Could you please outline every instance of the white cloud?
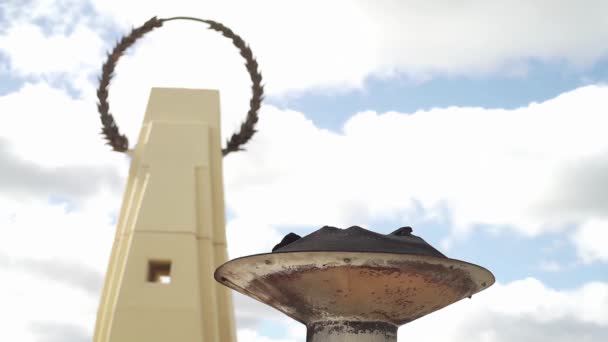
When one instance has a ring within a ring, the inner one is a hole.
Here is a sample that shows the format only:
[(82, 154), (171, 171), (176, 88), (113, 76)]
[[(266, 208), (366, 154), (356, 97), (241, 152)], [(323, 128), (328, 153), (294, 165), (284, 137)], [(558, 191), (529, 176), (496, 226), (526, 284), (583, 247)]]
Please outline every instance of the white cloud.
[(452, 73), (474, 73), (510, 69), (516, 72), (525, 59), (530, 58), (546, 61), (566, 61), (579, 66), (592, 62), (607, 52), (606, 48), (595, 46), (608, 35), (608, 30), (603, 23), (603, 15), (596, 11), (601, 8), (606, 9), (606, 3), (602, 1), (586, 1), (574, 4), (568, 1), (553, 1), (541, 0), (520, 2), (516, 5), (512, 4), (472, 0), (449, 4), (443, 1), (424, 1), (402, 2), (393, 0), (382, 4), (366, 1), (360, 2), (381, 31), (389, 34), (375, 36), (380, 39), (384, 64), (386, 68), (421, 73), (445, 72)]
[(84, 201), (85, 197), (96, 196), (105, 191), (120, 197), (128, 167), (128, 161), (124, 156), (110, 151), (99, 134), (100, 126), (98, 115), (95, 110), (94, 101), (89, 98), (84, 100), (73, 99), (64, 91), (53, 88), (44, 83), (25, 84), (16, 92), (0, 97), (0, 127), (0, 148), (3, 167), (0, 172), (3, 195), (8, 197), (23, 196), (42, 196), (44, 202), (49, 195), (67, 198), (72, 201)]
[(606, 338), (605, 333), (608, 326), (608, 283), (590, 283), (576, 289), (558, 291), (547, 287), (535, 279), (530, 278), (506, 284), (497, 284), (469, 300), (465, 300), (403, 326), (399, 332), (399, 340), (434, 341), (448, 342), (465, 340), (475, 342), (496, 342), (520, 340), (525, 341), (570, 341), (574, 338), (581, 338), (587, 341), (602, 341)]
[(86, 2), (79, 0), (24, 0), (17, 2), (13, 2), (5, 1), (0, 4), (0, 13), (5, 21), (3, 28), (9, 27), (15, 24), (26, 22), (30, 22), (43, 19), (45, 22), (54, 24), (49, 29), (52, 31), (62, 31), (67, 29), (69, 24), (79, 19), (77, 14), (82, 11)]
[(1, 50), (10, 60), (11, 71), (17, 76), (26, 77), (30, 76), (43, 77), (60, 76), (69, 77), (71, 81), (80, 79), (94, 68), (97, 69), (102, 52), (103, 42), (98, 33), (83, 25), (79, 25), (69, 34), (60, 33), (45, 34), (40, 26), (25, 22), (10, 27), (6, 33), (0, 37)]
[[(77, 203), (78, 210), (69, 210), (65, 204), (50, 204), (45, 200), (11, 201), (3, 196), (1, 200), (0, 219), (2, 226), (0, 230), (0, 253), (14, 259), (17, 266), (23, 267), (27, 263), (35, 267), (31, 262), (45, 262), (59, 266), (72, 264), (80, 267), (75, 268), (89, 269), (104, 275), (113, 238), (113, 226), (110, 214), (116, 207), (116, 197), (112, 202), (97, 199), (82, 203)], [(47, 271), (53, 271), (47, 267)]]
[[(587, 207), (585, 192), (603, 194), (608, 192), (600, 164), (593, 172), (590, 167), (584, 177), (568, 171), (585, 160), (601, 159), (608, 155), (608, 145), (602, 128), (606, 126), (607, 87), (588, 86), (561, 95), (555, 99), (512, 110), (473, 108), (440, 108), (413, 113), (384, 113), (366, 112), (355, 115), (345, 125), (342, 135), (318, 129), (300, 113), (264, 107), (260, 122), (260, 133), (249, 146), (249, 152), (228, 157), (225, 162), (228, 203), (236, 215), (275, 225), (339, 225), (366, 224), (375, 219), (388, 217), (406, 222), (414, 200), (429, 213), (437, 215), (446, 206), (449, 210), (454, 229), (452, 237), (464, 237), (480, 224), (494, 225), (496, 229), (508, 229), (529, 237), (549, 232), (562, 231), (573, 225), (608, 216), (608, 209), (601, 205), (590, 211)], [(569, 198), (568, 208), (555, 198)], [(580, 195), (570, 197), (571, 189), (579, 189)], [(592, 189), (582, 184), (595, 184)]]
[(279, 234), (276, 229), (263, 222), (256, 222), (255, 219), (250, 220), (242, 218), (227, 221), (227, 238), (230, 243), (228, 247), (229, 251), (229, 255), (231, 259), (248, 255), (255, 254), (262, 252), (269, 252), (275, 245), (281, 241), (283, 235)]
[(603, 220), (595, 219), (584, 223), (577, 231), (573, 233), (572, 238), (577, 248), (580, 258), (586, 263), (590, 263), (596, 261), (608, 262), (608, 220), (604, 219)]
[[(469, 232), (476, 223), (506, 226), (524, 235), (533, 236), (546, 232), (565, 229), (566, 225), (606, 216), (603, 164), (587, 162), (604, 158), (608, 149), (603, 134), (606, 87), (588, 86), (543, 103), (508, 111), (477, 108), (447, 108), (407, 114), (366, 112), (356, 115), (345, 125), (343, 135), (319, 129), (301, 113), (278, 110), (270, 106), (263, 107), (259, 133), (248, 147), (249, 152), (230, 156), (225, 162), (228, 205), (236, 210), (238, 221), (232, 222), (229, 230), (248, 232), (250, 226), (305, 225), (313, 226), (365, 224), (375, 218), (387, 217), (405, 221), (413, 200), (419, 201), (430, 215), (445, 204), (450, 209), (458, 234)], [(11, 116), (4, 116), (2, 134), (17, 157), (48, 168), (84, 166), (125, 175), (127, 166), (125, 159), (107, 149), (97, 135), (99, 124), (91, 100), (72, 100), (65, 93), (40, 85), (27, 85), (19, 92), (0, 98), (0, 108)], [(143, 112), (130, 116), (123, 115), (117, 119), (133, 141)], [(582, 175), (576, 168), (583, 160), (586, 166)], [(113, 180), (114, 189), (120, 191), (121, 183)], [(66, 123), (80, 129), (66, 130)], [(96, 175), (93, 184), (105, 179)], [(303, 180), (314, 180), (314, 186)], [(591, 202), (592, 192), (598, 194)]]
[[(239, 208), (239, 218), (276, 224), (318, 224), (325, 220), (338, 224), (349, 224), (354, 221), (389, 215), (395, 217), (409, 207), (411, 199), (419, 200), (431, 213), (436, 206), (447, 203), (458, 229), (468, 231), (474, 224), (483, 223), (513, 226), (520, 233), (534, 236), (546, 231), (561, 230), (567, 223), (584, 221), (590, 216), (603, 216), (608, 211), (603, 206), (590, 213), (585, 198), (590, 197), (584, 190), (576, 197), (561, 185), (584, 180), (580, 174), (569, 172), (575, 164), (605, 155), (606, 146), (602, 131), (605, 88), (590, 86), (563, 95), (553, 100), (510, 111), (463, 108), (438, 109), (406, 115), (391, 113), (380, 115), (372, 112), (356, 115), (345, 125), (344, 136), (319, 130), (301, 114), (265, 107), (261, 120), (261, 133), (250, 147), (251, 153), (228, 158), (227, 165), (239, 174), (228, 181), (228, 202)], [(222, 89), (223, 137), (232, 131), (246, 110), (249, 88), (241, 60), (229, 43), (192, 23), (170, 23), (159, 32), (155, 32), (119, 64), (118, 77), (112, 87), (112, 103), (120, 125), (133, 142), (137, 135), (149, 87), (155, 85), (198, 87), (217, 87)], [(160, 10), (167, 15), (177, 14), (181, 6), (194, 13), (207, 9), (196, 3), (178, 2)], [(158, 3), (137, 12), (125, 4), (116, 15), (127, 21), (134, 16), (148, 16), (145, 12), (158, 10)], [(268, 197), (276, 211), (249, 209), (255, 199), (243, 196)], [(239, 18), (238, 25), (246, 25), (247, 19), (220, 6), (209, 10), (209, 14)], [(324, 190), (323, 199), (317, 200), (318, 192), (300, 179), (315, 179)], [(198, 46), (188, 39), (180, 40), (173, 37), (190, 37), (200, 29), (202, 43)], [(580, 204), (567, 203), (567, 211), (556, 199), (561, 196)], [(426, 13), (431, 7), (413, 6), (412, 13)], [(377, 183), (352, 185), (370, 177), (377, 179)], [(554, 15), (561, 16), (566, 5), (560, 2)], [(320, 18), (315, 27), (307, 27), (307, 35), (324, 24)], [(286, 201), (297, 193), (302, 204)], [(291, 5), (288, 13), (306, 13)], [(407, 155), (408, 160), (386, 157), (392, 155)], [(534, 3), (530, 8), (541, 8), (548, 3)], [(323, 13), (332, 13), (337, 8), (327, 7)], [(379, 12), (370, 7), (365, 16)], [(601, 165), (585, 168), (601, 170)], [(568, 189), (587, 188), (568, 185)], [(476, 1), (467, 5), (475, 9)], [(339, 154), (340, 164), (334, 164)], [(252, 29), (252, 39), (257, 31)]]
[(18, 341), (29, 342), (42, 340), (34, 326), (38, 324), (55, 326), (68, 325), (86, 332), (90, 330), (96, 316), (97, 299), (89, 294), (81, 291), (77, 291), (71, 286), (42, 277), (34, 273), (11, 268), (7, 269), (3, 267), (0, 271), (0, 277), (2, 284), (0, 294), (0, 300), (3, 304), (0, 308), (0, 318), (6, 323), (0, 331), (0, 339), (7, 341)]
[[(444, 1), (342, 1), (313, 1), (299, 2), (267, 1), (260, 3), (245, 1), (228, 1), (221, 4), (186, 0), (166, 1), (147, 1), (145, 8), (134, 2), (95, 0), (94, 4), (100, 11), (115, 19), (124, 26), (139, 25), (152, 16), (167, 17), (178, 15), (200, 16), (224, 22), (250, 42), (261, 63), (271, 93), (284, 93), (288, 91), (304, 91), (312, 88), (333, 91), (357, 88), (370, 76), (385, 76), (401, 73), (418, 79), (448, 74), (469, 76), (496, 72), (518, 75), (525, 73), (530, 60), (564, 63), (569, 67), (584, 68), (606, 55), (608, 32), (603, 14), (608, 10), (608, 3), (600, 0), (580, 2), (539, 0), (522, 2), (516, 5), (474, 0), (449, 4)], [(212, 40), (196, 35), (196, 29), (191, 29), (188, 37), (201, 37), (188, 42), (207, 46)], [(209, 48), (215, 54), (229, 55)], [(177, 51), (189, 53), (188, 48)], [(171, 45), (168, 37), (163, 42)]]
[[(496, 4), (480, 0), (471, 0), (448, 5), (442, 1), (385, 1), (381, 4), (364, 0), (359, 1), (301, 2), (266, 1), (262, 4), (245, 1), (227, 1), (220, 4), (189, 0), (163, 1), (148, 1), (144, 7), (140, 3), (111, 0), (92, 0), (94, 7), (105, 19), (103, 32), (116, 25), (115, 29), (127, 32), (131, 25), (138, 26), (152, 16), (168, 17), (176, 15), (200, 16), (224, 22), (245, 38), (259, 58), (269, 93), (277, 95), (311, 90), (334, 92), (360, 88), (366, 79), (373, 76), (385, 77), (400, 74), (417, 79), (446, 75), (480, 75), (488, 73), (510, 73), (516, 76), (525, 73), (531, 60), (564, 63), (566, 68), (585, 68), (607, 55), (608, 50), (603, 43), (608, 36), (602, 13), (606, 12), (608, 5), (602, 0), (591, 0), (580, 3), (540, 0), (523, 2), (517, 6)], [(100, 53), (103, 45), (109, 50), (111, 43), (102, 44), (98, 34), (103, 33), (98, 14), (89, 13), (75, 1), (33, 2), (33, 18), (64, 17), (55, 12), (66, 11), (79, 19), (73, 31), (59, 30), (47, 37), (29, 20), (19, 16), (0, 39), (19, 73), (48, 75), (60, 71), (84, 85), (86, 80), (82, 73), (96, 72), (102, 58)], [(163, 81), (168, 84), (193, 78), (180, 70), (201, 70), (200, 77), (212, 82), (214, 87), (240, 84), (226, 70), (241, 70), (232, 62), (240, 57), (216, 33), (204, 34), (200, 24), (171, 22), (159, 31), (171, 31), (160, 36), (158, 32), (148, 34), (156, 43), (144, 53), (135, 53), (138, 62), (146, 63), (147, 73), (161, 72), (169, 68), (174, 73)], [(63, 29), (70, 26), (60, 22), (53, 24)], [(226, 77), (231, 82), (221, 82)]]
[[(277, 94), (290, 90), (305, 90), (311, 86), (334, 88), (360, 86), (369, 71), (375, 69), (376, 59), (372, 31), (368, 30), (368, 19), (363, 11), (343, 0), (328, 2), (311, 2), (289, 3), (275, 1), (258, 4), (245, 1), (217, 3), (213, 4), (193, 1), (175, 1), (171, 5), (161, 1), (151, 1), (143, 9), (135, 3), (120, 3), (113, 1), (92, 1), (99, 10), (126, 26), (139, 25), (152, 16), (167, 17), (188, 15), (216, 20), (226, 24), (250, 43), (255, 54), (259, 59), (269, 92)], [(183, 54), (188, 54), (200, 45), (213, 60), (200, 59), (198, 64), (188, 64), (197, 68), (204, 64), (210, 64), (217, 68), (223, 63), (213, 63), (218, 55), (220, 61), (233, 55), (235, 51), (214, 49), (213, 38), (207, 38), (196, 29), (199, 24), (193, 24), (182, 37), (188, 37), (187, 44), (177, 51)], [(155, 50), (171, 49), (179, 35), (174, 33), (161, 41)], [(171, 27), (188, 25), (184, 23), (167, 23), (165, 30)], [(366, 48), (362, 50), (359, 44), (363, 36)], [(148, 55), (158, 61), (163, 59)]]
[(283, 320), (289, 322), (288, 318), (278, 311), (258, 301), (234, 291), (233, 294), (233, 299), (238, 327), (244, 329), (250, 329), (254, 330), (259, 328), (260, 325), (265, 321), (273, 321), (277, 324), (283, 324), (279, 321)]

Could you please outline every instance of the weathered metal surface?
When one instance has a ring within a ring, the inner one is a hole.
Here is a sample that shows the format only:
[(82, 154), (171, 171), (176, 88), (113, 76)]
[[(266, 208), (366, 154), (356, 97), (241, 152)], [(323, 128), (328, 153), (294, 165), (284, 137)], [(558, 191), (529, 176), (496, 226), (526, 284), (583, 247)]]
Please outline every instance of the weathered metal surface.
[(411, 227), (403, 227), (390, 234), (378, 234), (356, 226), (346, 229), (340, 229), (326, 226), (302, 238), (294, 234), (289, 234), (273, 249), (273, 253), (255, 255), (233, 260), (219, 267), (215, 274), (216, 281), (273, 307), (307, 326), (307, 342), (376, 342), (395, 341), (398, 327), (485, 289), (494, 283), (494, 276), (487, 270), (479, 266), (446, 257), (419, 237), (412, 235)]
[(363, 252), (377, 252), (422, 255), (440, 257), (445, 258), (445, 256), (421, 238), (412, 234), (412, 228), (408, 227), (403, 227), (389, 234), (381, 234), (356, 226), (345, 229), (326, 226), (304, 237), (300, 238), (296, 235), (292, 233), (288, 234), (272, 251), (276, 253), (285, 252), (312, 251), (340, 251)]
[(338, 321), (383, 321), (398, 325), (404, 324), (487, 288), (495, 281), (490, 272), (479, 266), (452, 259), (400, 254), (348, 252), (294, 252), (261, 254), (233, 260), (221, 266), (215, 273), (215, 278), (221, 283), (271, 306), (303, 323), (331, 320)]
[(397, 342), (397, 332), (398, 326), (389, 323), (381, 322), (336, 321), (329, 321), (325, 322), (317, 322), (308, 324), (307, 329), (307, 342)]

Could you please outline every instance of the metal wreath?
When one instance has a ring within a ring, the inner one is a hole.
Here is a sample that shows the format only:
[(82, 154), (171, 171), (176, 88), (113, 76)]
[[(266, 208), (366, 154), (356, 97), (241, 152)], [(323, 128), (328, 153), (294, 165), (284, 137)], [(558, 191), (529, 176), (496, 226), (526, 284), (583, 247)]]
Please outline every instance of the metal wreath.
[(255, 126), (258, 120), (258, 114), (263, 98), (262, 76), (258, 69), (258, 64), (249, 47), (242, 39), (230, 29), (218, 22), (191, 17), (175, 17), (163, 19), (153, 17), (141, 26), (133, 29), (128, 35), (124, 36), (108, 54), (106, 62), (102, 65), (102, 74), (99, 80), (99, 86), (97, 90), (97, 95), (99, 102), (97, 106), (102, 124), (102, 134), (115, 152), (126, 152), (129, 147), (128, 138), (120, 132), (112, 114), (110, 113), (108, 100), (108, 88), (118, 61), (127, 49), (147, 33), (161, 26), (166, 22), (177, 20), (185, 20), (201, 22), (209, 25), (209, 29), (221, 32), (223, 36), (228, 37), (239, 50), (241, 55), (246, 61), (245, 65), (252, 82), (252, 96), (250, 100), (250, 108), (247, 113), (245, 121), (241, 123), (239, 132), (234, 134), (227, 140), (226, 145), (222, 150), (223, 157), (232, 152), (243, 150), (242, 146), (249, 141), (256, 131)]

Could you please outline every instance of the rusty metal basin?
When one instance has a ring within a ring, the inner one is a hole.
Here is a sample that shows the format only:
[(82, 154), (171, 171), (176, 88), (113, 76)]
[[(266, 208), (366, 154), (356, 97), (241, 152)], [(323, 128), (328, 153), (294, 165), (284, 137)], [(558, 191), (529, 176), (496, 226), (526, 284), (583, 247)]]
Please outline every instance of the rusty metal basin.
[(458, 260), (428, 256), (386, 253), (355, 252), (295, 252), (260, 254), (236, 259), (228, 262), (218, 268), (215, 273), (215, 279), (226, 286), (269, 305), (311, 328), (317, 322), (347, 321), (352, 322), (386, 322), (398, 326), (412, 321), (485, 289), (494, 283), (494, 276), (485, 268)]

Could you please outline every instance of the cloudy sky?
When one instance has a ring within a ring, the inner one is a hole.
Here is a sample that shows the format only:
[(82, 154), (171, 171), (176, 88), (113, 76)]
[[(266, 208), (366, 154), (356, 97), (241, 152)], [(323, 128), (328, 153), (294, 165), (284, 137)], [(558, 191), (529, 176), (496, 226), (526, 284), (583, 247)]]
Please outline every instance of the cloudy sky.
[[(260, 114), (259, 131), (245, 152), (224, 158), (230, 257), (268, 251), (288, 231), (306, 234), (326, 224), (341, 227), (359, 225), (385, 234), (404, 224), (451, 257), (478, 263), (493, 271), (498, 283), (483, 293), (400, 328), (399, 339), (442, 342), (573, 341), (598, 342), (608, 340), (608, 66), (608, 1), (524, 0), (501, 1), (398, 0), (270, 1), (0, 0), (0, 306), (0, 341), (41, 342), (90, 342), (130, 159), (102, 145), (94, 92), (104, 54), (122, 34), (153, 16), (189, 15), (221, 21), (243, 36), (259, 59), (268, 95)], [(109, 98), (120, 127), (135, 142), (151, 86), (220, 89), (224, 138), (235, 130), (248, 107), (249, 82), (240, 57), (228, 41), (197, 23), (173, 22), (147, 36), (120, 61)], [(239, 340), (251, 342), (304, 342), (304, 327), (245, 297), (235, 295)]]

